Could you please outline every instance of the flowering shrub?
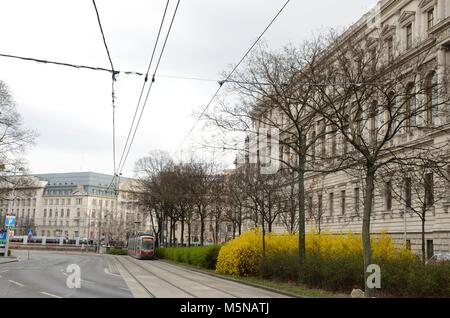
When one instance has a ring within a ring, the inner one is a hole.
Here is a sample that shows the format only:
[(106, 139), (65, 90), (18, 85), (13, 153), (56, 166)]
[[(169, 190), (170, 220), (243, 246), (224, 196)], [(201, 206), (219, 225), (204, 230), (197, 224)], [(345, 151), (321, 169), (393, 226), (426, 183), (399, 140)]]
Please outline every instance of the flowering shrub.
[[(219, 254), (216, 269), (218, 273), (242, 276), (253, 275), (258, 273), (262, 259), (262, 233), (257, 229), (253, 229), (243, 233), (240, 237), (228, 242), (221, 250)], [(342, 234), (331, 234), (326, 232), (321, 234), (315, 233), (307, 234), (305, 242), (307, 254), (312, 257), (311, 255), (342, 260), (345, 258), (358, 259), (362, 259), (362, 243), (361, 236), (352, 233)], [(265, 236), (266, 246), (266, 258), (274, 259), (273, 255), (280, 257), (283, 255), (291, 255), (295, 258), (298, 253), (298, 235), (292, 234), (286, 234), (278, 235), (270, 233)], [(400, 258), (413, 258), (412, 253), (403, 249), (395, 249), (392, 241), (388, 234), (383, 233), (378, 238), (372, 239), (372, 252), (374, 258), (381, 258), (386, 260)]]
[[(266, 256), (262, 258), (262, 235), (257, 228), (244, 233), (239, 237), (225, 244), (221, 249), (217, 259), (216, 272), (238, 276), (258, 275), (264, 278), (281, 281), (287, 281), (306, 284), (313, 287), (339, 291), (349, 292), (354, 288), (364, 289), (364, 272), (362, 244), (361, 236), (350, 233), (332, 234), (325, 232), (307, 234), (305, 242), (306, 248), (306, 259), (304, 264), (300, 267), (298, 255), (298, 236), (287, 234), (280, 235), (266, 234)], [(380, 265), (381, 271), (381, 288), (379, 295), (407, 297), (450, 297), (450, 265), (435, 266), (422, 264), (418, 258), (405, 248), (395, 248), (389, 234), (383, 233), (374, 237), (371, 242), (372, 252), (372, 263)]]

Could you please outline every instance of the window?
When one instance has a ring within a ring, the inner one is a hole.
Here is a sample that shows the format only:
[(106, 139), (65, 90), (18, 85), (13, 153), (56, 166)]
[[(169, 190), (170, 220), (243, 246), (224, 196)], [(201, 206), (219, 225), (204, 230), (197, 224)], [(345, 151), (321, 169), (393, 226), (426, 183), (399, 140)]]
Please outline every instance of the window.
[(394, 56), (394, 50), (393, 45), (394, 45), (393, 41), (393, 37), (389, 37), (386, 41), (387, 54), (388, 62), (391, 62), (393, 60)]
[(66, 212), (66, 217), (70, 217), (70, 209), (67, 209)]
[(386, 210), (391, 210), (392, 208), (392, 186), (391, 181), (389, 181), (385, 183), (385, 206)]
[(355, 212), (358, 216), (359, 214), (359, 204), (360, 190), (357, 186), (357, 188), (354, 188), (354, 206)]
[(378, 133), (381, 126), (381, 113), (379, 110), (378, 103), (377, 101), (373, 101), (372, 104), (371, 117), (372, 115), (372, 131), (371, 136), (373, 144), (374, 143), (376, 142)]
[(337, 131), (333, 131), (331, 135), (331, 139), (332, 144), (331, 151), (331, 158), (334, 158), (336, 156), (337, 152)]
[(435, 8), (431, 9), (427, 12), (427, 25), (429, 31), (434, 25), (434, 9)]
[(308, 198), (308, 214), (310, 218), (312, 217), (313, 213), (313, 198), (314, 197), (310, 196)]
[(82, 203), (82, 198), (77, 198), (76, 200), (76, 204), (79, 205), (83, 204)]
[(343, 190), (341, 192), (341, 214), (344, 215), (345, 215), (346, 209), (346, 192), (347, 191)]
[(80, 208), (77, 208), (77, 217), (80, 217)]
[(416, 126), (416, 116), (417, 108), (416, 110), (417, 105), (416, 103), (415, 90), (414, 83), (409, 83), (406, 90), (406, 113), (408, 117), (407, 120), (409, 123), (409, 129)]
[(390, 92), (388, 98), (388, 107), (390, 114), (390, 119), (389, 117), (391, 128), (391, 133), (393, 136), (396, 132), (400, 123), (400, 113), (395, 93), (394, 92)]
[(314, 130), (311, 135), (310, 148), (311, 146), (311, 162), (313, 163), (315, 162), (316, 152), (315, 146), (316, 147), (315, 141), (316, 137), (316, 133)]
[(43, 214), (44, 218), (47, 217), (47, 209), (44, 209), (44, 213), (43, 211), (44, 215)]
[(96, 211), (94, 210), (92, 210), (92, 218), (95, 218), (96, 216)]
[(59, 210), (55, 209), (55, 217), (58, 217), (58, 211)]
[(407, 208), (411, 208), (412, 206), (412, 195), (411, 182), (411, 178), (405, 178), (404, 183), (405, 181), (405, 207)]
[(52, 209), (49, 209), (49, 217), (52, 217)]
[(321, 119), (318, 123), (319, 132), (320, 136), (321, 157), (324, 158), (325, 158), (326, 154), (326, 129), (325, 120)]
[(370, 60), (371, 68), (372, 72), (376, 72), (377, 62), (377, 52), (376, 48), (373, 48), (370, 52)]
[(427, 259), (429, 259), (434, 256), (434, 251), (433, 240), (427, 240)]
[(406, 48), (409, 49), (412, 47), (413, 38), (412, 25), (411, 23), (406, 26)]
[(433, 173), (429, 173), (425, 175), (425, 184), (424, 182), (425, 190), (425, 204), (427, 208), (433, 206), (434, 204), (434, 186)]
[(69, 197), (67, 200), (67, 205), (71, 205), (71, 200)]
[(334, 193), (329, 193), (329, 215), (332, 216), (334, 212)]
[(65, 199), (61, 199), (61, 205), (65, 205)]
[(433, 71), (433, 72), (429, 74), (426, 85), (427, 105), (427, 123), (431, 125), (431, 124), (435, 124), (438, 117), (438, 78), (437, 73)]

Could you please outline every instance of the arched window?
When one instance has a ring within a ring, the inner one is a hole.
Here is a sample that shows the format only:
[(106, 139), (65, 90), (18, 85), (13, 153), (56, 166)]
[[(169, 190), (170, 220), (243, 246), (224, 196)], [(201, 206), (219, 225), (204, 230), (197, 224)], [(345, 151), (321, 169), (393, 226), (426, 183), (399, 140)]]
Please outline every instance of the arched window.
[(375, 142), (377, 138), (376, 138), (380, 128), (381, 128), (381, 111), (379, 108), (378, 101), (374, 100), (372, 103), (371, 108), (371, 116), (372, 120), (371, 129), (371, 134), (372, 142)]
[(388, 95), (388, 106), (389, 116), (388, 120), (390, 121), (390, 125), (391, 131), (390, 129), (391, 134), (395, 134), (396, 130), (400, 123), (400, 113), (395, 92), (391, 91)]
[(435, 124), (438, 117), (438, 74), (434, 71), (428, 75), (426, 82), (427, 107), (427, 124)]
[(416, 127), (417, 123), (416, 120), (417, 106), (415, 92), (415, 84), (412, 82), (407, 85), (405, 97), (406, 99), (406, 116), (407, 116), (406, 120), (409, 124), (409, 129), (412, 127)]

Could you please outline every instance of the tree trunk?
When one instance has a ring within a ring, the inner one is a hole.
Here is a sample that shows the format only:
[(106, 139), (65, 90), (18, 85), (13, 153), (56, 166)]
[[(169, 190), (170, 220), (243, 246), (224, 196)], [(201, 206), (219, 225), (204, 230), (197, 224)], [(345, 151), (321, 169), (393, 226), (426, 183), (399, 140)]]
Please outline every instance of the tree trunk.
[(298, 193), (299, 217), (298, 222), (299, 238), (299, 263), (304, 265), (306, 251), (305, 238), (305, 193), (304, 178), (305, 156), (299, 156), (299, 167), (297, 171), (298, 173)]
[(363, 222), (362, 231), (363, 253), (364, 269), (365, 295), (367, 297), (374, 297), (374, 289), (367, 286), (369, 274), (366, 270), (371, 263), (371, 256), (370, 227), (370, 219), (373, 207), (372, 205), (373, 201), (374, 185), (374, 179), (375, 171), (373, 166), (368, 165), (366, 175), (366, 196), (364, 202)]
[(422, 259), (422, 263), (425, 264), (426, 262), (426, 253), (425, 228), (425, 212), (423, 212), (423, 217), (421, 217), (421, 241)]
[(261, 218), (262, 224), (262, 255), (264, 259), (266, 254), (266, 253), (265, 230), (265, 226), (264, 217)]
[(191, 220), (188, 220), (188, 247), (192, 246), (191, 245)]
[(204, 230), (205, 224), (204, 224), (205, 222), (203, 214), (201, 214), (200, 217), (200, 223), (201, 221), (200, 228), (200, 246), (203, 246), (204, 244)]
[(169, 224), (169, 246), (173, 247), (171, 246), (173, 246), (172, 243), (172, 220), (170, 217)]
[(184, 231), (185, 223), (184, 218), (182, 215), (181, 222), (181, 239), (180, 237), (181, 246), (183, 246), (184, 242)]

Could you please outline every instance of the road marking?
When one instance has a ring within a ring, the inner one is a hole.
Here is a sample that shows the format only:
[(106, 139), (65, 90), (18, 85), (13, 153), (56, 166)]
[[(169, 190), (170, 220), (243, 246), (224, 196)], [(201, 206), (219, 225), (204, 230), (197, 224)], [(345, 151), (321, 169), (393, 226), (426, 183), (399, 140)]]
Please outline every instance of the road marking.
[(21, 287), (25, 286), (23, 285), (25, 284), (22, 284), (13, 280), (10, 280), (8, 281)]
[(51, 297), (58, 298), (64, 298), (62, 296), (58, 296), (50, 293), (44, 292), (40, 292), (40, 293)]
[(109, 271), (108, 268), (104, 268), (104, 272), (107, 274), (111, 275), (118, 276), (120, 277), (121, 275), (120, 274), (116, 274)]

